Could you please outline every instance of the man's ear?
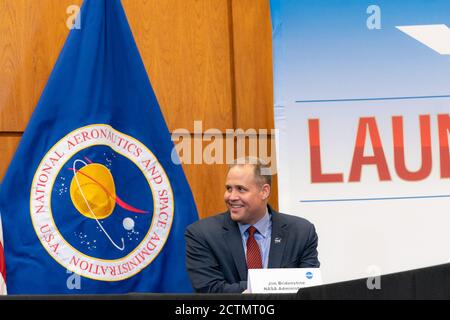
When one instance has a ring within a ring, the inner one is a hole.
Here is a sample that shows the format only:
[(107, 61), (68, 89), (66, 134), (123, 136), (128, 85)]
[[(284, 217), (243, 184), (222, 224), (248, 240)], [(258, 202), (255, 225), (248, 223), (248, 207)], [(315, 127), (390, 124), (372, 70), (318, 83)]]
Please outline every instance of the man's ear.
[(267, 200), (269, 198), (271, 190), (271, 188), (269, 184), (264, 184), (262, 187), (261, 192), (262, 198), (263, 200)]

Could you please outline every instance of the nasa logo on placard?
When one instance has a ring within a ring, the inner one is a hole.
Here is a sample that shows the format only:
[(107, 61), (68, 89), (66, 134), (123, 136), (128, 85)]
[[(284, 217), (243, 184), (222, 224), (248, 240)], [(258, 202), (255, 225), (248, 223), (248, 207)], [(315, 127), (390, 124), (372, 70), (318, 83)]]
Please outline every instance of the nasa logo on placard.
[(137, 274), (150, 264), (161, 251), (169, 235), (174, 216), (174, 200), (171, 185), (166, 173), (156, 157), (142, 142), (105, 124), (96, 124), (79, 128), (71, 132), (57, 142), (44, 156), (35, 173), (30, 194), (30, 214), (35, 231), (41, 243), (51, 257), (66, 269), (88, 278), (104, 281), (120, 281)]

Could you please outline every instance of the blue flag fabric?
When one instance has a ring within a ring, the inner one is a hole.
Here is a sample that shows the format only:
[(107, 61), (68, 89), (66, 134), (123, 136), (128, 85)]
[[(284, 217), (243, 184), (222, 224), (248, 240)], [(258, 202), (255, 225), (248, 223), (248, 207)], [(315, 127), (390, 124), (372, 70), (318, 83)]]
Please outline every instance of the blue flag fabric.
[(124, 13), (120, 0), (85, 0), (81, 10), (81, 29), (71, 31), (4, 179), (0, 193), (0, 208), (3, 224), (8, 294), (113, 293), (140, 292), (192, 292), (185, 267), (184, 234), (186, 226), (198, 219), (195, 203), (181, 166), (174, 164), (171, 159), (173, 144)]

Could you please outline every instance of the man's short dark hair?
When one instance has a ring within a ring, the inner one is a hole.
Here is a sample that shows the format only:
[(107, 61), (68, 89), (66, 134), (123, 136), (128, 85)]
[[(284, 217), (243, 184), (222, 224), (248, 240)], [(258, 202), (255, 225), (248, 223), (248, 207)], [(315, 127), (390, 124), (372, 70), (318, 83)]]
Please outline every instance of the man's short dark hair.
[(258, 158), (252, 157), (246, 157), (244, 158), (240, 158), (235, 160), (229, 165), (229, 169), (230, 169), (236, 166), (240, 166), (249, 165), (254, 167), (254, 175), (256, 182), (262, 186), (264, 184), (269, 184), (270, 187), (272, 182), (272, 177), (270, 173), (270, 165), (263, 162)]

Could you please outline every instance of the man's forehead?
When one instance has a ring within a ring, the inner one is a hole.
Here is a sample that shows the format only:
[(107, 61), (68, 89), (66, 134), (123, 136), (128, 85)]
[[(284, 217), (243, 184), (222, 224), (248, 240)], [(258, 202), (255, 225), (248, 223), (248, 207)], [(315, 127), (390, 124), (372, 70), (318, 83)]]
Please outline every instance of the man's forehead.
[(254, 185), (256, 185), (255, 179), (250, 175), (243, 175), (241, 176), (229, 176), (227, 177), (225, 185), (227, 186), (234, 187), (248, 187)]

